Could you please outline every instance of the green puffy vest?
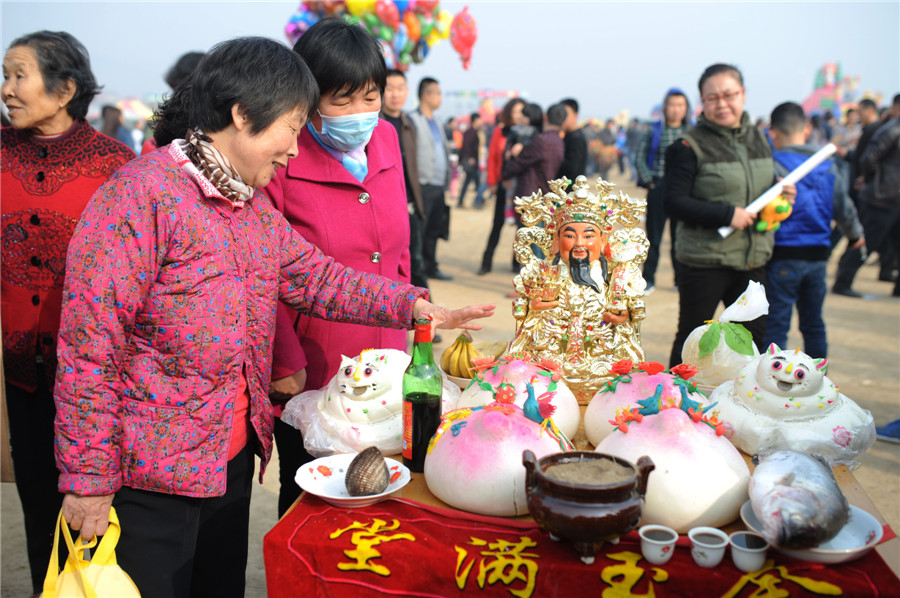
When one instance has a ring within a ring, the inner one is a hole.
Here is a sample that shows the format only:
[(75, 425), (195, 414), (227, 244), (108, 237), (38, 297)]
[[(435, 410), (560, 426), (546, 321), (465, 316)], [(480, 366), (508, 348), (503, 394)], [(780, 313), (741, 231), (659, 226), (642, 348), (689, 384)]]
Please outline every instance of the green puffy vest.
[[(697, 199), (741, 207), (745, 207), (770, 187), (774, 181), (774, 163), (770, 147), (762, 132), (750, 123), (749, 116), (744, 112), (739, 129), (724, 128), (709, 122), (701, 113), (697, 125), (682, 135), (698, 159), (698, 169), (691, 195)], [(724, 267), (739, 270), (748, 270), (764, 266), (772, 255), (774, 244), (774, 232), (759, 232), (752, 226), (722, 238), (717, 229), (695, 226), (678, 220), (676, 239), (676, 255), (678, 260), (690, 266), (703, 268)]]

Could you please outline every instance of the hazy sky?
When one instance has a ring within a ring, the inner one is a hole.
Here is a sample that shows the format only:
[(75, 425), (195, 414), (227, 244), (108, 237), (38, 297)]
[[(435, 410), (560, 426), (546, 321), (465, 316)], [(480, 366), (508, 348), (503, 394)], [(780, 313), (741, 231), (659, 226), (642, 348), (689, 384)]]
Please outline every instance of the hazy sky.
[[(900, 2), (568, 2), (562, 1), (516, 2), (483, 1), (453, 2), (442, 0), (441, 6), (455, 14), (467, 4), (478, 25), (478, 37), (469, 71), (464, 70), (448, 39), (439, 42), (422, 65), (412, 65), (408, 73), (412, 89), (424, 75), (438, 77), (444, 90), (517, 89), (545, 108), (563, 97), (574, 96), (582, 103), (582, 116), (608, 117), (624, 109), (645, 118), (671, 85), (687, 91), (693, 105), (697, 102), (696, 82), (704, 68), (714, 62), (732, 62), (744, 71), (748, 110), (754, 117), (767, 115), (776, 104), (789, 100), (801, 101), (812, 91), (816, 72), (824, 63), (840, 61), (844, 75), (860, 76), (859, 89), (881, 92), (886, 102), (900, 90)], [(16, 36), (41, 29), (67, 30), (84, 43), (90, 52), (94, 73), (107, 92), (126, 97), (168, 92), (162, 76), (180, 55), (238, 35), (264, 35), (287, 43), (283, 28), (299, 1), (255, 2), (46, 2), (0, 1), (3, 51)], [(438, 115), (445, 116), (464, 107), (447, 102)]]

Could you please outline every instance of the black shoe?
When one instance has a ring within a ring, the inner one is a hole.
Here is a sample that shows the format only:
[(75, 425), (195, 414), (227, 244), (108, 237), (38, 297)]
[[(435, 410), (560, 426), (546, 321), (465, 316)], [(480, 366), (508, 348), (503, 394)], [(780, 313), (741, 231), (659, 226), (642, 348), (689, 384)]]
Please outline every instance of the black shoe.
[(455, 278), (451, 275), (446, 274), (439, 270), (435, 270), (434, 272), (428, 275), (428, 277), (433, 279), (445, 281), (449, 281)]
[(857, 298), (862, 298), (863, 296), (862, 294), (856, 291), (851, 288), (836, 288), (832, 288), (832, 293), (848, 297)]
[(480, 269), (478, 270), (477, 275), (481, 276), (486, 275), (486, 274), (491, 272), (491, 266), (482, 265)]

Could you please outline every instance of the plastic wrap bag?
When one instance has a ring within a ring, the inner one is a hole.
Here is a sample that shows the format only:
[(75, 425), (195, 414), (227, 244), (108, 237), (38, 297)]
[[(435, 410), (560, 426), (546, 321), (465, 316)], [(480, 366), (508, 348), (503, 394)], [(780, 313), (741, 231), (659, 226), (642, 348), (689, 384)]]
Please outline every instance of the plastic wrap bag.
[[(402, 420), (402, 376), (411, 358), (405, 352), (389, 349), (365, 351), (355, 358), (345, 358), (338, 372), (323, 389), (301, 393), (287, 402), (281, 420), (302, 432), (305, 448), (312, 456), (319, 457), (339, 453), (359, 452), (371, 446), (377, 446), (384, 455), (398, 454), (401, 450)], [(442, 412), (454, 409), (461, 392), (458, 386), (450, 381), (443, 375)], [(359, 367), (373, 371), (366, 378), (356, 372)]]
[(739, 322), (751, 321), (762, 315), (767, 314), (769, 305), (765, 293), (764, 287), (758, 282), (750, 281), (747, 288), (736, 301), (724, 310), (718, 321), (712, 321), (694, 329), (687, 338), (682, 349), (682, 362), (693, 365), (699, 369), (693, 380), (702, 385), (716, 386), (732, 378), (741, 367), (760, 353), (752, 340), (751, 334)]

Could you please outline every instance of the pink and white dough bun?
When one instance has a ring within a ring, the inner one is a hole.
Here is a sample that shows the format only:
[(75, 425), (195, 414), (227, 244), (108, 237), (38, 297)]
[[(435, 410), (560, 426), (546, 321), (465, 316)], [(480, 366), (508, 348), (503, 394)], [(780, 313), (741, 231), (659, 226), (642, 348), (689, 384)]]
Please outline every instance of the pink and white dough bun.
[(699, 420), (678, 407), (670, 407), (636, 421), (627, 422), (627, 432), (616, 430), (604, 438), (596, 448), (597, 452), (609, 454), (634, 462), (643, 455), (648, 456), (656, 466), (649, 478), (642, 515), (642, 523), (663, 525), (684, 533), (696, 526), (720, 527), (734, 521), (739, 515), (741, 505), (747, 500), (750, 471), (741, 454), (723, 435), (723, 424), (713, 417)]
[(523, 450), (530, 449), (538, 459), (552, 453), (574, 449), (567, 439), (554, 436), (550, 428), (526, 417), (522, 409), (514, 404), (495, 403), (482, 407), (457, 409), (443, 416), (442, 422), (429, 447), (424, 466), (425, 480), (432, 494), (449, 505), (462, 510), (492, 516), (516, 516), (529, 514), (525, 487), (526, 471), (522, 461)]

